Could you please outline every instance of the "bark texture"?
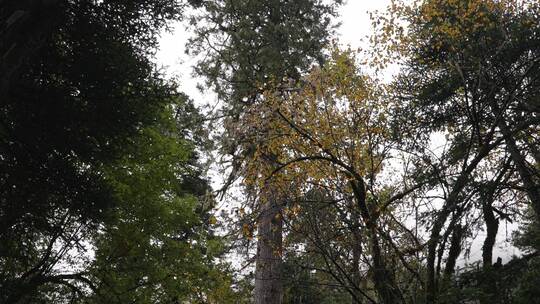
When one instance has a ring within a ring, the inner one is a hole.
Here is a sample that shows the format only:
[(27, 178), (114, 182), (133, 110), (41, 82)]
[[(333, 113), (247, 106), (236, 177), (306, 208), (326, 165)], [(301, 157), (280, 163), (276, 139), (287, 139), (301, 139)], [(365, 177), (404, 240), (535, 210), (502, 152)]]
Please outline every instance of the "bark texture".
[(277, 198), (272, 196), (265, 202), (258, 221), (258, 241), (256, 263), (254, 300), (255, 304), (281, 304), (283, 299), (282, 272), (282, 228), (283, 224), (281, 214), (281, 209)]

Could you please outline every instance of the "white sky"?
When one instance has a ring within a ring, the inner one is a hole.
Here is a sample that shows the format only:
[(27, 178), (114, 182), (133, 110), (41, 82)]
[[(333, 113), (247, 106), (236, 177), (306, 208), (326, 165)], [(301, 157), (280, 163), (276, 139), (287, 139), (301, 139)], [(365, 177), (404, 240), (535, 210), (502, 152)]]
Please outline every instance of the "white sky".
[[(217, 102), (215, 95), (211, 92), (200, 93), (195, 86), (202, 80), (192, 77), (192, 68), (196, 61), (185, 54), (185, 45), (191, 34), (185, 31), (186, 25), (179, 23), (174, 25), (172, 32), (163, 34), (160, 40), (160, 47), (156, 55), (158, 65), (163, 66), (168, 77), (180, 79), (181, 89), (193, 99), (197, 105), (213, 105)], [(341, 25), (338, 29), (338, 38), (341, 44), (349, 45), (353, 48), (368, 48), (368, 37), (372, 30), (371, 21), (369, 17), (369, 12), (382, 11), (390, 4), (390, 0), (350, 0), (339, 11)], [(520, 255), (519, 250), (504, 241), (506, 235), (510, 236), (512, 230), (516, 229), (514, 225), (509, 225), (507, 234), (505, 224), (501, 222), (497, 239), (498, 241), (494, 249), (494, 258), (501, 256), (506, 263), (512, 255)], [(481, 260), (481, 246), (486, 233), (480, 232), (473, 244), (469, 261)], [(468, 261), (462, 258), (459, 264), (464, 265)], [(378, 75), (379, 77), (388, 79), (391, 75)], [(393, 70), (385, 71), (391, 74)], [(214, 184), (220, 183), (214, 179)]]

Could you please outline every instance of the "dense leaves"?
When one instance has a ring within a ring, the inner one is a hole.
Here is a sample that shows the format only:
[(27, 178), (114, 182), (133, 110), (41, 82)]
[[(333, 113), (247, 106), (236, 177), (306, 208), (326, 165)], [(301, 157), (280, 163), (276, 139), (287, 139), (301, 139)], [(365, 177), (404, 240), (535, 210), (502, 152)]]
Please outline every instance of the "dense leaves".
[[(536, 1), (498, 0), (437, 0), (393, 1), (387, 11), (372, 16), (374, 29), (370, 48), (363, 53), (340, 47), (333, 37), (340, 0), (240, 0), (138, 1), (3, 0), (0, 9), (0, 303), (248, 303), (529, 303), (537, 300), (540, 274), (540, 148), (540, 6)], [(204, 117), (174, 81), (167, 80), (152, 62), (159, 33), (187, 13), (192, 34), (186, 55), (196, 57), (195, 74), (207, 80), (201, 89), (214, 90), (220, 105)], [(200, 160), (213, 167), (224, 165), (222, 189), (212, 189)], [(377, 80), (390, 64), (399, 69), (386, 84)], [(515, 256), (500, 252), (501, 245), (512, 248)]]
[(200, 120), (189, 99), (177, 92), (176, 85), (164, 80), (149, 59), (156, 46), (157, 35), (167, 22), (180, 17), (182, 5), (175, 1), (133, 1), (128, 3), (112, 1), (52, 1), (46, 4), (33, 4), (29, 1), (2, 1), (2, 40), (8, 47), (1, 67), (10, 74), (5, 79), (1, 107), (1, 148), (0, 263), (0, 300), (7, 303), (26, 303), (84, 301), (95, 303), (151, 303), (210, 298), (209, 290), (222, 290), (220, 297), (226, 297), (230, 286), (219, 284), (228, 280), (219, 269), (213, 267), (213, 258), (221, 253), (221, 242), (210, 236), (209, 211), (213, 205), (212, 197), (205, 198), (209, 188), (198, 166), (193, 142), (197, 141), (194, 123)]

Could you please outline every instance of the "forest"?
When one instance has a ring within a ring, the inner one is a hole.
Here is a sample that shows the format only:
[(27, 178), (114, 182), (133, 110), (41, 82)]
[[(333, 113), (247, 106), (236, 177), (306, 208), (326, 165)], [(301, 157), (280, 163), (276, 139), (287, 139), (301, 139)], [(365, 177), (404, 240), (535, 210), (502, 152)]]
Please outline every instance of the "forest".
[[(0, 303), (150, 304), (221, 303), (289, 304), (342, 303), (363, 304), (540, 303), (540, 0), (392, 0), (385, 10), (370, 12), (368, 48), (356, 49), (340, 41), (338, 33), (344, 0), (0, 0)], [(168, 77), (155, 59), (161, 36), (180, 23), (186, 43), (186, 56), (194, 61), (193, 68), (182, 72), (201, 79), (199, 96), (215, 96), (216, 104), (190, 96), (179, 79)]]

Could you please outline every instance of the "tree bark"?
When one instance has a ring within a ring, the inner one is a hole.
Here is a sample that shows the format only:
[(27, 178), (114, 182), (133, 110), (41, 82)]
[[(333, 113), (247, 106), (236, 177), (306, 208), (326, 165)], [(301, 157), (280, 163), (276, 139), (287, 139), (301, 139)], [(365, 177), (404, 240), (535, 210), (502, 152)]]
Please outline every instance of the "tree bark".
[[(528, 167), (527, 162), (525, 158), (520, 152), (516, 142), (504, 120), (500, 119), (499, 118), (498, 125), (504, 137), (504, 139), (512, 160), (516, 166), (518, 172), (522, 181), (537, 217), (540, 219), (540, 184), (535, 183), (533, 175)], [(499, 108), (494, 107), (496, 111)]]
[(483, 216), (486, 226), (486, 230), (487, 234), (482, 247), (482, 253), (483, 265), (484, 269), (492, 266), (492, 258), (493, 248), (495, 243), (498, 230), (499, 223), (495, 216), (493, 212), (492, 207), (491, 201), (482, 201), (483, 212)]
[[(362, 237), (358, 225), (360, 220), (355, 208), (351, 208), (351, 217), (353, 221), (352, 234), (353, 232), (353, 240), (354, 242), (352, 250), (353, 255), (351, 275), (353, 283), (355, 284), (355, 289), (362, 289), (361, 284), (362, 280), (360, 272), (360, 260), (362, 252)], [(362, 295), (357, 292), (354, 293), (358, 296), (352, 298), (352, 304), (361, 304)]]
[(481, 287), (486, 296), (480, 300), (480, 304), (496, 303), (497, 295), (498, 291), (496, 287), (496, 282), (492, 267), (493, 253), (493, 249), (496, 239), (499, 223), (497, 219), (495, 218), (492, 207), (492, 199), (484, 199), (483, 203), (483, 215), (486, 226), (486, 230), (487, 234), (482, 249), (482, 255), (484, 275), (484, 280), (481, 284)]
[(283, 224), (281, 214), (281, 209), (277, 196), (270, 194), (262, 208), (258, 223), (258, 241), (256, 261), (255, 282), (254, 299), (256, 304), (281, 304), (283, 297), (282, 274), (282, 228)]
[(461, 243), (463, 236), (464, 231), (463, 227), (458, 223), (454, 228), (452, 234), (452, 238), (451, 238), (449, 251), (444, 272), (446, 282), (449, 281), (454, 273), (455, 269), (456, 261), (460, 254), (462, 249), (461, 247)]
[(366, 203), (366, 193), (364, 183), (361, 181), (351, 181), (351, 185), (360, 211), (361, 216), (366, 225), (370, 239), (373, 263), (373, 270), (374, 284), (381, 302), (381, 303), (388, 304), (402, 303), (403, 302), (401, 294), (395, 283), (393, 276), (388, 270), (380, 247), (376, 223), (376, 217), (372, 215)]

